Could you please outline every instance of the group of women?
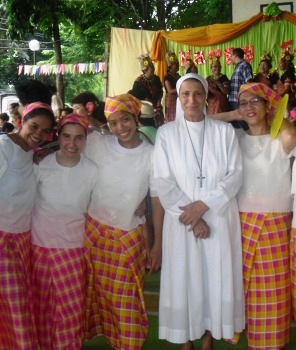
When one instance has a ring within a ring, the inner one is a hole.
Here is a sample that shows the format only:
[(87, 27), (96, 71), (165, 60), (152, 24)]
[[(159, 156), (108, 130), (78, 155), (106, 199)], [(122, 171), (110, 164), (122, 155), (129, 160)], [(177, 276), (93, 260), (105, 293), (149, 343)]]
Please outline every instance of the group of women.
[[(90, 115), (72, 113), (60, 119), (57, 130), (59, 150), (46, 156), (38, 165), (33, 165), (33, 150), (46, 141), (52, 132), (55, 119), (49, 103), (38, 101), (22, 105), (22, 126), (19, 132), (0, 137), (0, 181), (2, 189), (0, 196), (0, 273), (0, 347), (13, 350), (60, 349), (81, 349), (84, 340), (103, 333), (111, 346), (116, 349), (141, 349), (148, 332), (148, 322), (143, 295), (143, 287), (146, 259), (142, 230), (145, 219), (142, 203), (147, 196), (152, 168), (151, 156), (152, 146), (138, 137), (136, 122), (141, 108), (141, 102), (128, 93), (106, 99), (105, 112), (112, 135), (102, 135), (99, 131), (89, 130)], [(159, 202), (153, 197), (152, 204), (156, 221), (154, 228), (155, 239), (150, 255), (150, 270), (154, 271), (160, 268), (161, 246), (161, 214)], [(151, 188), (151, 196), (156, 196)]]
[[(206, 106), (208, 82), (198, 74), (190, 73), (180, 79), (176, 87), (181, 113), (177, 122), (167, 124), (157, 137), (155, 147), (140, 139), (136, 129), (142, 103), (131, 94), (107, 97), (103, 111), (112, 134), (105, 135), (89, 127), (96, 105), (77, 99), (75, 112), (62, 118), (57, 128), (59, 150), (47, 156), (37, 165), (33, 165), (33, 150), (48, 139), (53, 129), (55, 119), (48, 102), (27, 100), (22, 103), (22, 127), (17, 133), (0, 136), (0, 284), (0, 346), (9, 349), (80, 349), (84, 340), (103, 334), (114, 349), (141, 350), (148, 334), (148, 321), (143, 295), (143, 288), (146, 260), (143, 227), (145, 220), (142, 205), (150, 188), (155, 239), (149, 256), (151, 272), (159, 269), (163, 253), (160, 312), (160, 337), (182, 345), (183, 350), (194, 350), (193, 340), (202, 337), (202, 350), (213, 350), (213, 337), (233, 342), (238, 341), (238, 334), (245, 328), (249, 349), (280, 350), (289, 344), (291, 311), (296, 315), (296, 268), (295, 229), (291, 231), (291, 181), (290, 158), (295, 155), (296, 131), (289, 122), (283, 120), (282, 97), (265, 84), (251, 83), (241, 86), (238, 97), (239, 107), (237, 111), (215, 114), (210, 117), (227, 121), (244, 119), (250, 128), (235, 135), (230, 125), (214, 124), (207, 119)], [(240, 237), (239, 224), (235, 234), (228, 220), (232, 217), (219, 214), (231, 199), (232, 213), (236, 210), (241, 222), (242, 248), (238, 240), (219, 240), (220, 247), (215, 244), (216, 255), (212, 258), (211, 242), (217, 238), (217, 222), (223, 223), (224, 230)], [(205, 177), (203, 171), (211, 168), (203, 149), (217, 158), (219, 152), (227, 159), (233, 159)], [(181, 146), (172, 153), (165, 132), (175, 132)], [(194, 162), (186, 162), (187, 156), (178, 158), (183, 142), (192, 150)], [(180, 284), (176, 270), (167, 276), (172, 260), (178, 271), (182, 268), (182, 278), (189, 286)], [(217, 147), (210, 143), (211, 129), (216, 130), (221, 146)], [(166, 211), (164, 229), (167, 233), (162, 247), (163, 205)], [(191, 189), (192, 175), (197, 168), (199, 176)], [(190, 308), (198, 301), (203, 312)], [(195, 266), (184, 261), (199, 261), (196, 274)], [(220, 277), (216, 280), (209, 278), (209, 273)], [(184, 134), (176, 126), (182, 123)], [(178, 225), (182, 230), (182, 234), (176, 234)], [(230, 150), (236, 154), (235, 162)], [(195, 202), (187, 203), (191, 196)], [(217, 294), (222, 302), (217, 304)], [(234, 203), (236, 194), (238, 209)], [(240, 285), (244, 287), (244, 299)]]

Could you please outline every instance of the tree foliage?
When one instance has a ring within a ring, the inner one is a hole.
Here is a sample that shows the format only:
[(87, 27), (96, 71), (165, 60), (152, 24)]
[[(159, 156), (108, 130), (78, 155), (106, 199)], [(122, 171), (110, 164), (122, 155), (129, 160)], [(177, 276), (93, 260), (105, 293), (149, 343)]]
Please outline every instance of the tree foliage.
[[(231, 22), (231, 0), (82, 0), (0, 0), (1, 10), (5, 11), (8, 31), (11, 39), (16, 41), (27, 38), (37, 32), (41, 33), (47, 38), (52, 38), (52, 50), (43, 50), (42, 55), (42, 63), (71, 63), (105, 61), (107, 52), (106, 48), (111, 27), (122, 27), (134, 29), (155, 30), (171, 30), (202, 26), (215, 23), (224, 23)], [(85, 88), (84, 79), (90, 83), (92, 92), (102, 88), (102, 79), (86, 76), (81, 77), (65, 77), (66, 88), (73, 94), (77, 93), (76, 83)], [(24, 59), (19, 52), (16, 57), (10, 54), (9, 62), (18, 62)], [(50, 80), (54, 79), (50, 77), (41, 79)], [(4, 58), (0, 56), (0, 65)], [(41, 61), (40, 54), (38, 53), (39, 61)]]

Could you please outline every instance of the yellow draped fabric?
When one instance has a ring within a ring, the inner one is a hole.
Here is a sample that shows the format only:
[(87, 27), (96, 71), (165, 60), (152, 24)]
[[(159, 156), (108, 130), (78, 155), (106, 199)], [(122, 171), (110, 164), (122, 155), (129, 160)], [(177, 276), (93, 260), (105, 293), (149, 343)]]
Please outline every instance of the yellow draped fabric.
[[(269, 20), (263, 13), (259, 13), (248, 20), (236, 23), (228, 24), (217, 24), (201, 27), (171, 31), (160, 31), (155, 34), (151, 51), (151, 59), (158, 62), (156, 73), (162, 80), (167, 70), (165, 55), (167, 48), (166, 39), (180, 44), (194, 46), (209, 46), (226, 42), (232, 40), (241, 35), (260, 22), (263, 21)], [(296, 15), (283, 10), (281, 18), (290, 22), (296, 25)]]

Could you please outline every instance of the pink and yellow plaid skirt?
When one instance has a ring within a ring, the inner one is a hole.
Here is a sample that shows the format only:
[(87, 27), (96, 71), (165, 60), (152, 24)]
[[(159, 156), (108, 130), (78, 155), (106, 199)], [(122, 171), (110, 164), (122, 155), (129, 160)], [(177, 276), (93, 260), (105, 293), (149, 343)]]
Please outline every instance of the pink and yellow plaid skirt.
[(296, 320), (296, 228), (293, 227), (291, 231), (290, 242), (290, 258), (291, 274), (291, 278), (292, 296), (292, 311), (294, 323)]
[(32, 278), (34, 309), (38, 338), (41, 349), (63, 349), (80, 350), (82, 346), (84, 337), (85, 295), (86, 271), (85, 266), (84, 248), (62, 249), (46, 248), (32, 245)]
[(32, 296), (30, 278), (30, 257), (31, 235), (30, 231), (22, 233), (14, 234), (0, 231), (0, 349), (7, 350), (33, 350), (37, 349), (37, 337), (34, 325)]
[(143, 290), (146, 254), (142, 230), (142, 225), (131, 231), (125, 231), (101, 224), (88, 216), (86, 226), (86, 239), (85, 243), (86, 249), (85, 255), (87, 260), (87, 288), (86, 311), (86, 338), (90, 339), (98, 335), (103, 334), (110, 345), (114, 348), (120, 350), (140, 350), (147, 336), (148, 330), (148, 321), (144, 301)]
[(246, 332), (249, 349), (260, 350), (260, 349), (269, 350), (283, 349), (289, 342), (290, 336), (291, 314), (291, 294), (289, 260), (289, 234), (291, 219), (289, 213), (240, 213), (242, 227), (243, 269), (244, 285), (246, 305), (246, 317), (247, 323)]

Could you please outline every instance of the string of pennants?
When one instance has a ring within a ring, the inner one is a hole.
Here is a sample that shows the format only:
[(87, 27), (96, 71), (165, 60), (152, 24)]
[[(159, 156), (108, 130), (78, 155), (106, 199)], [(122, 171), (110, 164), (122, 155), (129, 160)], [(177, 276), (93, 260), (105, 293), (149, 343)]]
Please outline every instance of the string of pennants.
[(40, 75), (63, 74), (96, 74), (102, 72), (104, 72), (105, 68), (105, 62), (95, 62), (93, 63), (88, 63), (66, 64), (58, 64), (52, 65), (48, 64), (42, 65), (19, 65), (18, 70), (18, 75), (24, 74), (25, 75)]

